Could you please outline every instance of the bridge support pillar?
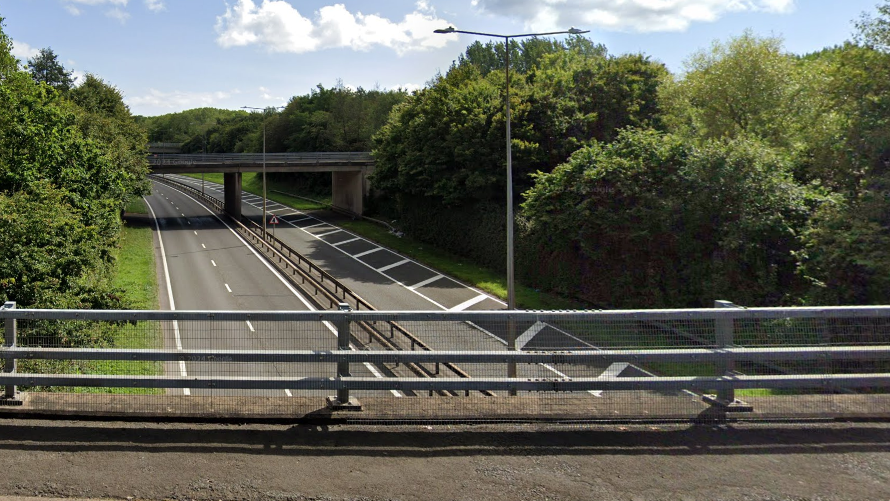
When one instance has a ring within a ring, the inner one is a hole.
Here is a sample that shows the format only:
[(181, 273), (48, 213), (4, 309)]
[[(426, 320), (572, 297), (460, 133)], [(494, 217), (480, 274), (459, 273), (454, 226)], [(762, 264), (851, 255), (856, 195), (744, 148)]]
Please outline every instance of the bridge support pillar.
[(241, 220), (242, 210), (242, 175), (239, 171), (234, 173), (224, 173), (224, 195), (225, 211), (232, 217), (237, 220)]
[(363, 203), (367, 190), (366, 172), (364, 171), (350, 171), (342, 172), (338, 171), (332, 172), (332, 205), (338, 208), (347, 210), (359, 215), (363, 214)]

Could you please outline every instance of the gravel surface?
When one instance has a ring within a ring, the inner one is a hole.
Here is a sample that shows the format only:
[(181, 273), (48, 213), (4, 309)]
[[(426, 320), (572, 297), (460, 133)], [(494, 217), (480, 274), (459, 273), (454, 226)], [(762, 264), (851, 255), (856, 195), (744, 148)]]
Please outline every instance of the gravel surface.
[(2, 419), (0, 423), (0, 493), (6, 496), (35, 496), (43, 498), (169, 499), (184, 500), (533, 500), (616, 499), (641, 500), (890, 500), (890, 424), (861, 423), (788, 425), (559, 427), (547, 426), (390, 426), (384, 427), (245, 424), (144, 423)]

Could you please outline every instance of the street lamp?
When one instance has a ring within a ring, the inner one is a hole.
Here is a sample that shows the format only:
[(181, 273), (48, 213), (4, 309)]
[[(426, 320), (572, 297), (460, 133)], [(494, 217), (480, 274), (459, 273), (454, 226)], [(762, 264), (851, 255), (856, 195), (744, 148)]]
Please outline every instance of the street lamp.
[[(506, 84), (505, 96), (506, 130), (507, 180), (506, 184), (507, 206), (506, 210), (507, 226), (507, 304), (508, 310), (516, 310), (514, 279), (514, 226), (513, 203), (512, 170), (511, 119), (510, 96), (510, 50), (509, 41), (513, 38), (532, 37), (563, 34), (579, 34), (588, 33), (590, 30), (583, 30), (572, 27), (568, 30), (562, 31), (508, 35), (458, 30), (452, 26), (446, 28), (433, 30), (438, 34), (448, 34), (459, 33), (498, 38), (503, 38), (505, 42), (505, 62)], [(516, 350), (516, 339), (515, 324), (512, 319), (508, 319), (508, 349)], [(517, 377), (515, 361), (508, 364), (508, 377)], [(511, 391), (510, 395), (515, 395), (515, 391)]]
[(263, 230), (263, 238), (266, 239), (267, 225), (267, 199), (266, 176), (266, 111), (270, 109), (281, 109), (286, 107), (284, 106), (268, 107), (263, 108), (246, 106), (242, 106), (241, 109), (259, 110), (263, 111), (263, 149), (262, 172), (263, 198), (263, 222), (262, 226)]
[(568, 30), (551, 32), (507, 35), (457, 30), (452, 25), (447, 28), (434, 30), (434, 33), (443, 34), (459, 33), (482, 36), (501, 38), (505, 39), (505, 55), (506, 87), (505, 97), (506, 123), (507, 187), (506, 185), (507, 205), (507, 305), (509, 310), (516, 310), (514, 280), (514, 253), (513, 230), (514, 226), (513, 205), (512, 168), (511, 121), (510, 94), (510, 51), (509, 42), (511, 38), (531, 37), (564, 34), (579, 34), (588, 33), (590, 30), (583, 30), (572, 27)]

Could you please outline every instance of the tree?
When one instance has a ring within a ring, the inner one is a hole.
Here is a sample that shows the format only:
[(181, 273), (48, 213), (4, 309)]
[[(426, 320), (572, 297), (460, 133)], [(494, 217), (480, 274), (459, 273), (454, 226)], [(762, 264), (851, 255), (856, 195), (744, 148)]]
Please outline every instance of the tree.
[(857, 31), (855, 41), (869, 47), (884, 51), (890, 50), (890, 2), (884, 1), (884, 5), (877, 5), (878, 16), (874, 17), (869, 13), (863, 13), (860, 18), (855, 24)]
[(773, 37), (760, 38), (747, 31), (740, 36), (732, 38), (727, 43), (715, 42), (709, 50), (698, 51), (685, 62), (685, 74), (681, 80), (666, 79), (661, 95), (671, 128), (690, 137), (715, 138), (732, 138), (748, 135), (760, 137), (775, 146), (787, 146), (788, 139), (786, 133), (791, 127), (789, 120), (795, 115), (788, 110), (793, 104), (796, 90), (795, 67), (793, 59), (783, 51), (781, 39)]
[(0, 16), (0, 81), (4, 80), (11, 74), (18, 71), (18, 61), (12, 54), (13, 45), (12, 44), (12, 40), (7, 36), (3, 30), (5, 23), (5, 19)]
[(569, 161), (548, 173), (539, 173), (521, 209), (519, 273), (533, 286), (551, 288), (605, 307), (705, 307), (721, 296), (749, 305), (775, 305), (790, 301), (802, 286), (797, 276), (795, 251), (799, 246), (794, 228), (801, 228), (809, 212), (806, 191), (794, 183), (785, 157), (755, 139), (710, 140), (696, 146), (680, 137), (651, 130), (623, 130), (611, 144), (595, 143), (574, 153)]
[(42, 48), (36, 56), (28, 60), (28, 70), (36, 82), (47, 84), (59, 91), (64, 92), (69, 90), (73, 86), (72, 72), (66, 70), (62, 64), (58, 61), (58, 58), (51, 48)]

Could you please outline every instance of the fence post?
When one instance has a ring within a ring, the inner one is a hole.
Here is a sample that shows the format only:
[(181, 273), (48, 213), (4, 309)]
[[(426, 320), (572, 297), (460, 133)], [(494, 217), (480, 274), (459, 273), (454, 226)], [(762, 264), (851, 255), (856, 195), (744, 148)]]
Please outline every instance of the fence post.
[[(517, 342), (516, 323), (512, 314), (508, 315), (507, 348), (510, 351), (516, 351), (517, 347)], [(518, 377), (517, 364), (513, 359), (507, 363), (507, 378), (514, 379)], [(518, 393), (515, 388), (511, 388), (508, 392), (509, 396), (516, 396)]]
[[(5, 321), (5, 327), (3, 348), (15, 348), (17, 341), (17, 321), (13, 318), (7, 318)], [(6, 385), (4, 390), (2, 399), (7, 405), (12, 402), (18, 402), (16, 398), (16, 385)], [(2, 372), (6, 374), (12, 374), (16, 372), (16, 367), (17, 363), (16, 359), (4, 359)], [(12, 310), (16, 308), (16, 302), (5, 302), (0, 308), (0, 310)]]
[[(721, 408), (727, 412), (753, 412), (753, 407), (737, 399), (734, 387), (718, 388), (716, 396), (704, 395), (703, 400), (714, 406)], [(715, 322), (715, 343), (718, 349), (730, 348), (734, 346), (734, 320), (730, 318), (718, 318)], [(732, 378), (735, 373), (735, 360), (728, 359), (717, 363), (717, 377)], [(743, 308), (728, 301), (716, 300), (714, 304), (715, 309), (726, 308)]]
[[(343, 302), (338, 304), (338, 310), (344, 313), (343, 317), (336, 323), (338, 346), (338, 351), (346, 351), (350, 350), (350, 345), (351, 337), (349, 324), (350, 320), (347, 313), (352, 311), (348, 303)], [(361, 410), (361, 405), (356, 399), (350, 399), (349, 390), (341, 387), (337, 391), (337, 395), (326, 398), (329, 407), (335, 410), (347, 410), (354, 411)], [(350, 372), (348, 362), (337, 362), (337, 378), (350, 377)]]

